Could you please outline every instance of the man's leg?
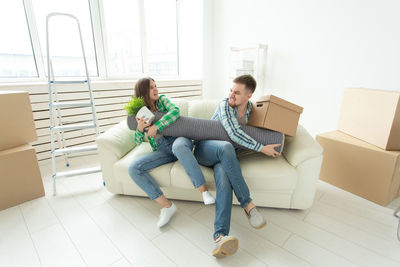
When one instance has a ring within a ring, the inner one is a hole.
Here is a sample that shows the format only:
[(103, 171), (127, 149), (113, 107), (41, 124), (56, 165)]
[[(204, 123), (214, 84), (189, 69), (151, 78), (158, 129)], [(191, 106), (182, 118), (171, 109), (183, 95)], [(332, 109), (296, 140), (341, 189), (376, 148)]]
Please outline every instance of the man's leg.
[(214, 232), (213, 237), (215, 241), (215, 246), (213, 250), (212, 255), (218, 258), (226, 257), (233, 254), (237, 252), (238, 246), (238, 238), (229, 235), (231, 218), (232, 200), (232, 187), (230, 182), (220, 162), (214, 166), (214, 177), (216, 185), (217, 194), (216, 207), (216, 214), (214, 224)]
[(215, 239), (221, 235), (225, 236), (229, 234), (230, 228), (231, 215), (232, 205), (232, 186), (221, 164), (217, 163), (214, 167), (214, 176), (216, 187), (217, 194), (216, 197), (216, 207), (215, 211), (214, 232), (213, 238)]
[(250, 194), (248, 187), (242, 175), (241, 169), (232, 144), (228, 142), (224, 141), (214, 140), (204, 140), (206, 141), (201, 141), (196, 144), (196, 148), (194, 154), (200, 164), (207, 166), (212, 166), (218, 163), (221, 163), (222, 167), (230, 181), (230, 183), (241, 206), (241, 207), (246, 208), (251, 201)]
[(233, 147), (231, 143), (223, 141), (209, 140), (198, 142), (195, 151), (195, 155), (200, 164), (208, 166), (220, 162), (226, 174), (229, 179), (236, 196), (242, 208), (244, 208), (246, 214), (252, 227), (259, 229), (265, 226), (266, 224), (265, 218), (261, 215), (252, 202), (249, 190), (241, 171), (240, 165)]

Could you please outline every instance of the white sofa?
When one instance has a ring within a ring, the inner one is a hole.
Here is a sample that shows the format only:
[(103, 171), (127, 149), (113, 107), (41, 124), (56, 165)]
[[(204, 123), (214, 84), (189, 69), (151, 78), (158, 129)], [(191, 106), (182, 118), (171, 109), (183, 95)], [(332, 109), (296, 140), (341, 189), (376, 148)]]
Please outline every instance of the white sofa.
[[(258, 206), (298, 209), (306, 209), (310, 207), (313, 201), (322, 161), (322, 148), (300, 124), (295, 138), (286, 136), (282, 156), (275, 158), (269, 157), (259, 153), (244, 157), (239, 159), (243, 175), (249, 187), (253, 201)], [(149, 143), (145, 141), (137, 147), (133, 141), (133, 131), (128, 129), (126, 119), (97, 137), (98, 150), (105, 186), (111, 193), (141, 196), (147, 196), (133, 181), (128, 174), (128, 168), (131, 162), (136, 158), (151, 151)], [(198, 201), (202, 201), (200, 193), (194, 189), (181, 164), (177, 161), (153, 169), (150, 173), (158, 183), (167, 198)], [(195, 100), (191, 101), (180, 99), (172, 100), (179, 106), (181, 115), (210, 119), (220, 101), (211, 100)], [(212, 168), (201, 166), (209, 190), (215, 195), (215, 185)], [(234, 204), (238, 204), (235, 197)]]

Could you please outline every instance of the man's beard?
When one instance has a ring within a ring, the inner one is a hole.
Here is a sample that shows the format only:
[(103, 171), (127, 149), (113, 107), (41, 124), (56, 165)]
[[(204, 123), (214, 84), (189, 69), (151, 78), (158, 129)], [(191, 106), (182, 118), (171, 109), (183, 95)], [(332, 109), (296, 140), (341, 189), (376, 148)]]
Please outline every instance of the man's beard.
[(237, 107), (237, 106), (233, 101), (233, 104), (229, 98), (228, 103), (231, 107)]

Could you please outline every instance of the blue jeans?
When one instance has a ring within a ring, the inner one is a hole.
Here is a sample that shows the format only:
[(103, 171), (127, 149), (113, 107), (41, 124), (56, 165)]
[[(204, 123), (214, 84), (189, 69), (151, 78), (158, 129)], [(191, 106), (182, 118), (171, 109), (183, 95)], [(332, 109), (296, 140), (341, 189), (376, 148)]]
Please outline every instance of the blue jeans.
[(193, 141), (187, 138), (183, 137), (178, 137), (174, 142), (172, 146), (172, 151), (175, 156), (180, 162), (184, 168), (192, 183), (195, 188), (197, 188), (205, 184), (205, 180), (202, 172), (199, 165), (192, 152), (193, 148)]
[(163, 136), (157, 140), (157, 151), (152, 152), (145, 155), (135, 160), (130, 164), (129, 169), (129, 175), (140, 188), (153, 200), (159, 198), (163, 193), (158, 184), (148, 172), (152, 169), (167, 163), (173, 162), (178, 159), (173, 155), (172, 150), (172, 145), (176, 138), (177, 137)]
[(244, 208), (251, 202), (250, 193), (241, 171), (240, 165), (236, 155), (235, 149), (231, 143), (225, 141), (211, 140), (206, 140), (204, 141), (196, 142), (196, 146), (194, 154), (199, 163), (202, 165), (214, 168), (214, 177), (217, 191), (216, 198), (216, 215), (214, 223), (214, 240), (220, 235), (229, 235), (230, 227), (232, 204), (232, 190), (233, 190), (242, 208)]
[[(183, 159), (194, 158), (192, 151), (193, 142), (185, 138), (184, 139), (168, 136), (162, 136), (157, 141), (158, 150), (138, 158), (134, 160), (129, 167), (129, 175), (140, 188), (153, 200), (159, 198), (163, 193), (158, 184), (148, 172), (153, 169), (164, 164)], [(195, 166), (192, 166), (193, 163), (184, 159), (182, 164), (185, 170), (189, 170), (193, 185), (197, 188), (206, 182), (196, 160), (195, 165), (197, 165), (198, 171)], [(190, 150), (186, 149), (190, 147)]]

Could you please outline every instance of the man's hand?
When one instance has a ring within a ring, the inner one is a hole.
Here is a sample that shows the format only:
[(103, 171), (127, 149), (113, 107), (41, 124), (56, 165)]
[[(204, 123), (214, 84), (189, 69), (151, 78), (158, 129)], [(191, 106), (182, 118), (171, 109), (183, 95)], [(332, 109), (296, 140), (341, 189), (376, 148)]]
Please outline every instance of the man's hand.
[(137, 118), (136, 116), (137, 126), (137, 130), (141, 132), (142, 133), (143, 133), (144, 129), (150, 125), (147, 120), (146, 121), (144, 116), (140, 117), (142, 118)]
[(158, 129), (155, 125), (151, 125), (153, 126), (149, 127), (147, 133), (149, 137), (154, 138), (157, 133)]
[(277, 152), (274, 148), (282, 145), (280, 144), (269, 144), (271, 145), (267, 145), (263, 146), (260, 152), (261, 152), (266, 155), (271, 156), (275, 158), (277, 155), (281, 155), (281, 153)]

